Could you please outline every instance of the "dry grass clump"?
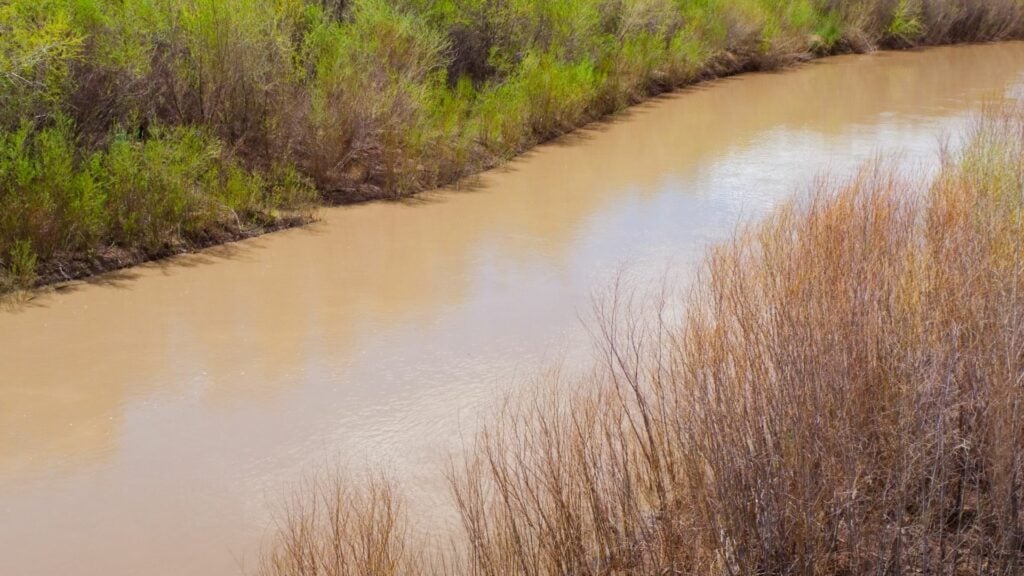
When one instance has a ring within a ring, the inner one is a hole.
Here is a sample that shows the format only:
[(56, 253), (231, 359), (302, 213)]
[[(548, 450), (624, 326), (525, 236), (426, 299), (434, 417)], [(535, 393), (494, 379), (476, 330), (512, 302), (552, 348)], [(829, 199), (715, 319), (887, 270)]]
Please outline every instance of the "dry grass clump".
[[(1024, 443), (1024, 110), (1009, 107), (990, 112), (977, 124), (964, 151), (948, 158), (932, 184), (901, 178), (893, 168), (876, 164), (840, 186), (823, 185), (807, 200), (794, 203), (710, 253), (700, 282), (684, 305), (681, 322), (672, 321), (667, 297), (654, 314), (640, 314), (620, 292), (597, 310), (602, 363), (573, 393), (554, 385), (511, 404), (479, 435), (475, 447), (451, 467), (452, 487), (464, 537), (436, 563), (418, 562), (396, 572), (363, 565), (363, 574), (821, 574), (1019, 574), (1024, 568), (1024, 519), (1021, 514)], [(396, 544), (369, 521), (323, 532), (300, 505), (286, 524), (278, 550), (319, 549), (333, 537), (388, 553)], [(299, 562), (273, 562), (264, 575), (348, 574), (324, 571)], [(390, 492), (384, 505), (369, 513), (366, 499), (353, 507), (356, 517), (394, 517)], [(343, 492), (326, 500), (328, 508), (347, 505)]]
[(258, 574), (269, 576), (284, 574), (316, 574), (325, 576), (394, 575), (414, 573), (415, 558), (408, 548), (409, 537), (401, 499), (397, 496), (394, 485), (381, 476), (372, 476), (361, 482), (352, 482), (339, 473), (311, 477), (282, 510), (279, 527), (279, 545), (267, 553)]

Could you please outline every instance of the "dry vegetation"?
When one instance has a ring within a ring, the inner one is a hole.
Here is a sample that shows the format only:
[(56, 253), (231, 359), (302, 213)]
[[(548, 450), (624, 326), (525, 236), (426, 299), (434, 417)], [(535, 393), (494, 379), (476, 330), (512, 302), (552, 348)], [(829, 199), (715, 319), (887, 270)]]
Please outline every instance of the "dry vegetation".
[(854, 50), (1022, 37), (1024, 6), (1018, 0), (13, 0), (0, 3), (0, 289), (60, 279), (278, 227), (305, 218), (310, 202), (399, 197), (452, 181), (653, 94), (707, 77), (779, 66), (814, 56)]
[(451, 467), (452, 496), (462, 520), (455, 546), (424, 547), (408, 534), (399, 491), (382, 480), (360, 489), (316, 490), (316, 505), (300, 494), (263, 565), (263, 576), (442, 574), (503, 575), (593, 574), (1014, 575), (1024, 572), (1024, 518), (1021, 511), (1024, 439), (1024, 111), (1007, 105), (979, 119), (964, 150), (946, 158), (941, 173), (932, 184), (904, 178), (891, 166), (871, 166), (850, 181), (822, 187), (808, 199), (793, 204), (709, 254), (700, 282), (680, 307), (668, 296), (653, 314), (640, 314), (622, 292), (598, 308), (601, 365), (573, 391), (554, 385), (507, 407)]

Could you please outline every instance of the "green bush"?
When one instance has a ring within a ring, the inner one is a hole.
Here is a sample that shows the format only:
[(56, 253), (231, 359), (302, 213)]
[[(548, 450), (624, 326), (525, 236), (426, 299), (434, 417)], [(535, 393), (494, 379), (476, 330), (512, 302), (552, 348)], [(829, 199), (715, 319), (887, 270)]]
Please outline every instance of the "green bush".
[(554, 54), (530, 52), (523, 60), (514, 74), (503, 82), (489, 86), (481, 92), (473, 113), (475, 119), (479, 124), (479, 136), (484, 145), (502, 155), (508, 155), (543, 140), (565, 132), (588, 119), (588, 106), (594, 99), (602, 78), (591, 62), (584, 60), (570, 63), (562, 62)]
[(333, 190), (374, 185), (397, 195), (416, 189), (414, 172), (419, 158), (425, 151), (415, 137), (423, 130), (433, 91), (438, 87), (437, 76), (443, 69), (444, 38), (428, 27), (414, 14), (403, 12), (383, 0), (357, 0), (351, 9), (351, 18), (342, 22), (324, 20), (305, 35), (303, 50), (304, 60), (311, 69), (309, 86), (310, 106), (304, 121), (295, 126), (301, 131), (294, 139), (302, 144), (298, 153), (303, 167), (322, 189)]
[(71, 16), (57, 1), (14, 0), (0, 5), (0, 126), (16, 126), (22, 122), (46, 116), (59, 109), (69, 87), (71, 63), (81, 55), (83, 36), (72, 27)]
[(106, 150), (86, 156), (79, 156), (70, 121), (62, 119), (52, 126), (35, 132), (26, 124), (14, 132), (0, 134), (0, 252), (8, 252), (24, 241), (43, 259), (73, 257), (105, 244), (156, 254), (168, 247), (199, 238), (216, 228), (241, 228), (248, 224), (265, 224), (270, 211), (284, 207), (300, 207), (311, 199), (311, 190), (293, 170), (282, 169), (270, 180), (247, 170), (226, 156), (221, 143), (196, 127), (155, 128), (145, 141), (121, 132), (114, 134)]
[(79, 163), (76, 158), (77, 149), (70, 123), (65, 117), (51, 126), (35, 132), (27, 122), (14, 132), (0, 134), (0, 251), (5, 251), (20, 241), (28, 241), (42, 257), (47, 258), (62, 252), (88, 249), (99, 237), (105, 221), (104, 193), (97, 181), (97, 157), (91, 156)]
[(924, 33), (924, 26), (920, 18), (920, 7), (911, 0), (900, 0), (897, 4), (890, 23), (886, 31), (886, 40), (895, 45), (910, 45), (917, 41)]
[[(9, 280), (7, 281), (11, 287), (22, 288), (29, 288), (35, 283), (36, 275), (37, 256), (33, 250), (29, 241), (24, 240), (20, 240), (11, 247), (9, 254), (10, 264), (7, 271)], [(5, 281), (0, 277), (0, 285)]]

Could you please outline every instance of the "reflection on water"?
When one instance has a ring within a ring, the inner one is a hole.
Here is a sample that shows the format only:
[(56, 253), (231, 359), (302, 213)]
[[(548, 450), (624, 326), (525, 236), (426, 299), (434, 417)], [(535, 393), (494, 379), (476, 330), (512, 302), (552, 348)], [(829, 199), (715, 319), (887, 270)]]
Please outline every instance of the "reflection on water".
[(578, 318), (598, 290), (624, 265), (638, 276), (658, 277), (667, 267), (690, 272), (707, 244), (725, 237), (741, 219), (755, 218), (805, 186), (823, 169), (846, 174), (868, 157), (897, 150), (923, 169), (933, 166), (942, 135), (962, 125), (984, 97), (1021, 92), (1024, 44), (1016, 43), (830, 59), (787, 73), (750, 75), (719, 81), (668, 96), (532, 152), (458, 190), (429, 194), (416, 201), (325, 210), (318, 224), (127, 271), (94, 284), (78, 284), (0, 314), (0, 574), (217, 574), (237, 572), (239, 557), (250, 557), (268, 522), (268, 506), (309, 467), (339, 454), (353, 461), (386, 461), (430, 506), (442, 498), (437, 464), (495, 399), (554, 361), (578, 364), (587, 354)]

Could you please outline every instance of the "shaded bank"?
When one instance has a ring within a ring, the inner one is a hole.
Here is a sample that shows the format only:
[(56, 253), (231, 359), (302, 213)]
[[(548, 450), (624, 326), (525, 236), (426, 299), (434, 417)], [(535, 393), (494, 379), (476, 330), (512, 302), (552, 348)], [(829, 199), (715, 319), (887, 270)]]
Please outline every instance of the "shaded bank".
[(57, 280), (271, 229), (305, 219), (311, 200), (342, 202), (372, 198), (395, 198), (453, 181), (651, 95), (702, 79), (741, 71), (770, 69), (810, 57), (854, 50), (1013, 38), (1022, 34), (1022, 9), (1018, 0), (987, 0), (967, 3), (944, 0), (579, 0), (495, 2), (489, 0), (308, 2), (190, 1), (18, 0), (0, 8), (0, 101), (0, 288)]
[(335, 476), (296, 497), (263, 564), (262, 574), (711, 574), (1016, 574), (1024, 563), (1024, 520), (1019, 509), (1024, 455), (1024, 110), (1009, 106), (988, 112), (973, 128), (963, 151), (946, 159), (934, 183), (906, 179), (893, 166), (873, 165), (848, 181), (822, 185), (809, 199), (789, 205), (761, 224), (744, 230), (708, 256), (701, 281), (680, 305), (670, 295), (650, 314), (639, 312), (621, 295), (597, 306), (601, 363), (575, 391), (549, 387), (509, 405), (451, 468), (452, 497), (461, 517), (461, 535), (451, 547), (423, 545), (406, 526), (399, 489), (382, 479), (349, 484)]

